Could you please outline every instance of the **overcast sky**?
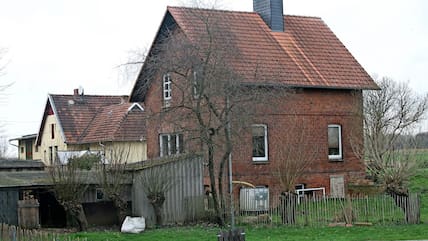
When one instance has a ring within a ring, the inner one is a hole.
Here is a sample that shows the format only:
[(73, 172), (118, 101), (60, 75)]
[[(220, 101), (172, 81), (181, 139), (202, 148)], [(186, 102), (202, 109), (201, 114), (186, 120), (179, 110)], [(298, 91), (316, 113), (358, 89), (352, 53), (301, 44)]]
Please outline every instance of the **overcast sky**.
[[(0, 47), (7, 48), (8, 52), (5, 57), (8, 63), (5, 75), (0, 76), (0, 83), (14, 83), (0, 99), (0, 123), (9, 139), (37, 132), (40, 124), (48, 93), (57, 94), (72, 94), (74, 88), (83, 87), (86, 94), (112, 94), (129, 95), (136, 76), (125, 76), (117, 66), (126, 62), (130, 51), (138, 49), (147, 49), (152, 41), (168, 5), (175, 6), (182, 5), (183, 0), (158, 0), (152, 1), (130, 0), (0, 0)], [(421, 93), (428, 93), (428, 13), (428, 0), (284, 0), (284, 14), (316, 16), (321, 17), (362, 65), (369, 74), (376, 74), (402, 81), (409, 81), (411, 87)], [(223, 0), (220, 4), (222, 8), (243, 11), (252, 11), (252, 0)], [(423, 128), (428, 129), (428, 125)]]

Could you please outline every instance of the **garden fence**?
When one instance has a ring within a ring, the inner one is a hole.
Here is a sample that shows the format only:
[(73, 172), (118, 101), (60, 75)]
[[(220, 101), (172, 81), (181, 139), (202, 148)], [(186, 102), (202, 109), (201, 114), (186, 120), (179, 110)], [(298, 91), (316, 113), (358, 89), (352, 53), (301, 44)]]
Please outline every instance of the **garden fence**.
[(3, 241), (87, 241), (87, 238), (74, 238), (62, 237), (58, 234), (50, 233), (38, 230), (32, 229), (24, 229), (11, 225), (0, 223), (0, 240)]
[(261, 224), (284, 225), (309, 226), (342, 225), (363, 225), (386, 224), (415, 224), (420, 222), (420, 197), (416, 194), (411, 194), (408, 196), (377, 195), (375, 196), (348, 196), (344, 198), (315, 196), (298, 197), (297, 195), (279, 195), (270, 197), (268, 208), (262, 200), (248, 200), (257, 206), (257, 202), (261, 202), (260, 210), (246, 210), (242, 208), (242, 198), (241, 205), (237, 205), (237, 224)]

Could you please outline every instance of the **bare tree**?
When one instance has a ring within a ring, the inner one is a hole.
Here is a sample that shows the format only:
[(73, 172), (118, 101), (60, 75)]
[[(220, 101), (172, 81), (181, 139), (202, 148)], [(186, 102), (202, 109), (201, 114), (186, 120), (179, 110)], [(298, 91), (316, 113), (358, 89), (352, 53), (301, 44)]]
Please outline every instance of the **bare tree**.
[[(397, 83), (386, 77), (376, 82), (382, 90), (364, 91), (364, 98), (364, 148), (357, 148), (357, 151), (368, 160), (367, 165), (369, 173), (377, 182), (384, 185), (388, 193), (400, 195), (407, 195), (407, 183), (414, 170), (416, 158), (414, 142), (408, 141), (405, 147), (401, 146), (400, 150), (397, 149), (397, 144), (400, 136), (414, 132), (414, 128), (422, 121), (428, 107), (428, 95), (420, 96), (410, 89), (407, 83)], [(362, 146), (360, 141), (360, 145), (354, 146)]]
[(160, 227), (163, 223), (162, 214), (162, 208), (164, 203), (166, 199), (166, 193), (172, 188), (175, 183), (175, 181), (172, 177), (168, 175), (168, 169), (161, 165), (153, 164), (144, 169), (140, 178), (141, 184), (148, 199), (154, 210), (156, 221), (156, 225)]
[[(142, 72), (147, 83), (151, 84), (151, 79), (162, 79), (170, 84), (174, 90), (174, 100), (165, 100), (163, 108), (147, 110), (151, 115), (160, 130), (163, 122), (169, 127), (173, 126), (172, 131), (184, 133), (186, 137), (186, 144), (189, 149), (204, 152), (207, 163), (211, 189), (217, 221), (220, 225), (224, 225), (224, 219), (222, 211), (226, 206), (224, 179), (228, 160), (232, 152), (234, 143), (239, 142), (239, 136), (244, 133), (257, 116), (257, 110), (274, 108), (274, 101), (284, 101), (285, 88), (271, 85), (247, 84), (262, 79), (254, 69), (253, 80), (246, 79), (245, 85), (241, 75), (234, 68), (232, 64), (240, 54), (235, 42), (235, 37), (227, 25), (218, 24), (219, 20), (216, 15), (212, 15), (208, 12), (192, 8), (189, 12), (202, 29), (199, 36), (188, 36), (173, 26), (164, 33), (147, 57)], [(137, 86), (136, 93), (146, 90), (148, 86)]]
[(127, 196), (125, 193), (126, 189), (125, 181), (129, 179), (129, 174), (127, 171), (127, 164), (131, 151), (130, 146), (118, 146), (110, 145), (104, 147), (102, 164), (97, 166), (97, 172), (99, 183), (107, 197), (112, 201), (116, 209), (117, 215), (117, 220), (119, 224), (123, 222), (127, 214), (128, 207)]
[(288, 131), (280, 136), (271, 136), (271, 143), (275, 143), (277, 145), (272, 148), (276, 150), (276, 162), (274, 165), (273, 175), (279, 179), (281, 190), (281, 214), (282, 222), (288, 224), (294, 224), (297, 210), (297, 196), (295, 192), (295, 187), (304, 174), (308, 172), (311, 165), (315, 162), (318, 151), (317, 146), (310, 142), (308, 137), (312, 134), (306, 129), (301, 127), (310, 125), (304, 117), (295, 116), (290, 118), (284, 126), (288, 126)]
[[(6, 158), (8, 149), (8, 144), (4, 135), (4, 126), (1, 122), (0, 125), (0, 158)], [(4, 83), (0, 78), (0, 105), (4, 104), (6, 99), (6, 97), (5, 90), (10, 87), (13, 83)], [(5, 74), (6, 63), (4, 63), (4, 57), (7, 53), (7, 49), (1, 48), (0, 49), (0, 77)]]
[[(270, 142), (278, 144), (272, 148), (276, 150), (277, 163), (276, 161), (273, 175), (278, 177), (282, 192), (295, 193), (295, 187), (298, 183), (299, 179), (307, 172), (316, 159), (318, 151), (317, 146), (312, 143), (308, 140), (311, 135), (307, 129), (300, 127), (303, 126), (309, 126), (310, 124), (306, 122), (305, 117), (294, 117), (284, 126), (288, 126), (287, 132), (280, 137), (271, 137), (271, 139), (279, 139), (275, 141)], [(295, 124), (299, 122), (299, 126)]]
[(3, 135), (2, 137), (2, 133), (0, 128), (0, 159), (5, 159), (7, 158), (8, 148), (8, 144), (6, 139)]
[(83, 195), (88, 188), (87, 179), (87, 172), (82, 170), (82, 166), (86, 168), (88, 160), (88, 156), (85, 155), (81, 157), (72, 157), (68, 159), (68, 163), (64, 165), (59, 164), (49, 167), (49, 171), (53, 185), (53, 190), (56, 198), (69, 216), (77, 222), (80, 231), (85, 231), (88, 226), (87, 220), (81, 202)]

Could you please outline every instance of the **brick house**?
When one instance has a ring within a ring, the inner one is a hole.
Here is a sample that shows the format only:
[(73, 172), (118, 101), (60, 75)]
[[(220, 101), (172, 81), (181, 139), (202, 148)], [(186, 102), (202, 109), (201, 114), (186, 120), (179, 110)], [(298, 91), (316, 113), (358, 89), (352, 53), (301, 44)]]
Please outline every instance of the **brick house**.
[[(346, 184), (365, 177), (365, 167), (362, 159), (354, 153), (351, 139), (356, 138), (362, 141), (363, 125), (361, 117), (362, 91), (369, 89), (378, 89), (377, 85), (335, 35), (320, 18), (314, 17), (283, 15), (282, 0), (254, 0), (254, 12), (244, 12), (168, 7), (149, 55), (156, 55), (155, 46), (162, 43), (162, 36), (179, 31), (191, 41), (197, 36), (206, 34), (203, 22), (196, 16), (208, 16), (229, 32), (222, 37), (226, 51), (229, 43), (233, 41), (235, 50), (239, 54), (230, 59), (224, 59), (241, 77), (242, 85), (263, 86), (282, 86), (293, 90), (292, 98), (286, 99), (275, 113), (259, 110), (258, 118), (233, 151), (233, 180), (247, 182), (257, 186), (266, 186), (275, 193), (280, 191), (278, 179), (272, 174), (279, 159), (279, 149), (284, 148), (280, 143), (285, 143), (291, 129), (305, 129), (305, 142), (314, 147), (315, 159), (298, 182), (308, 188), (324, 187), (327, 193), (336, 196), (343, 196), (346, 191)], [(149, 74), (144, 64), (130, 96), (130, 102), (144, 102), (146, 108), (161, 112), (165, 105), (173, 105), (176, 96), (168, 72), (153, 74)], [(192, 147), (185, 145), (186, 136), (174, 130), (151, 123), (147, 135), (148, 158), (191, 151)], [(258, 78), (253, 77), (256, 68)], [(196, 45), (205, 43), (197, 41)]]
[(42, 161), (47, 165), (53, 164), (58, 156), (57, 153), (69, 154), (73, 152), (84, 151), (104, 151), (107, 159), (115, 151), (129, 152), (128, 162), (134, 162), (141, 161), (146, 159), (146, 153), (144, 109), (139, 103), (128, 103), (128, 96), (85, 95), (82, 90), (75, 89), (73, 95), (61, 95), (49, 94), (43, 114), (42, 120), (35, 144), (36, 150), (33, 155), (33, 159)]

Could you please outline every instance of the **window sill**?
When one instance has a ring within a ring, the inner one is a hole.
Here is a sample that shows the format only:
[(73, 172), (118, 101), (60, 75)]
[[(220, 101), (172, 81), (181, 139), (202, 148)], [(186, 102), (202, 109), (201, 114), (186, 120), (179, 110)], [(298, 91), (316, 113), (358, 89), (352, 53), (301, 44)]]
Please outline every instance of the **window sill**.
[(344, 160), (342, 157), (338, 158), (330, 158), (329, 156), (329, 162), (343, 162)]
[(269, 163), (269, 160), (252, 160), (252, 164), (257, 165), (264, 165)]

